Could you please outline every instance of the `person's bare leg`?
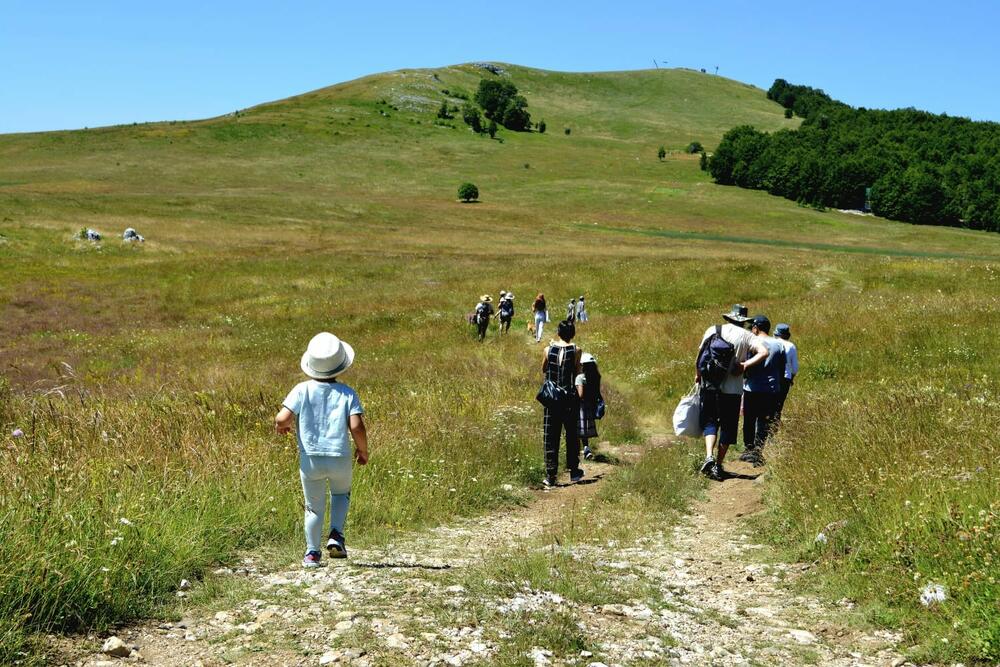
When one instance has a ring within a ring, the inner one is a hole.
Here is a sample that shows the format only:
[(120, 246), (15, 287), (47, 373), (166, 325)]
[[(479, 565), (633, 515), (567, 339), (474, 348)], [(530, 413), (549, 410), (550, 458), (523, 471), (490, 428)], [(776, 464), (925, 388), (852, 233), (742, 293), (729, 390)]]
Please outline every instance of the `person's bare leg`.
[(714, 458), (714, 450), (716, 442), (718, 437), (717, 434), (705, 435), (706, 458)]

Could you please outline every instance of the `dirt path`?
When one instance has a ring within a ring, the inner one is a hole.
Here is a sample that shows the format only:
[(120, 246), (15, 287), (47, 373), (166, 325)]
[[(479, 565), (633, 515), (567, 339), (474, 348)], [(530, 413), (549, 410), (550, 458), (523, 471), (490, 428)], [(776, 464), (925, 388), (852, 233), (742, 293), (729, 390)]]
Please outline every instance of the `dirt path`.
[(729, 466), (738, 476), (710, 486), (707, 500), (695, 504), (687, 518), (672, 530), (640, 539), (636, 545), (611, 550), (603, 545), (570, 545), (570, 557), (596, 563), (608, 583), (641, 583), (649, 594), (618, 604), (586, 605), (545, 590), (529, 589), (494, 599), (473, 599), (454, 576), (531, 540), (591, 498), (612, 467), (604, 463), (588, 465), (589, 483), (535, 492), (528, 506), (404, 537), (398, 543), (376, 550), (352, 550), (350, 560), (311, 571), (245, 572), (250, 593), (216, 611), (203, 610), (177, 624), (148, 625), (119, 633), (125, 643), (139, 648), (132, 657), (117, 661), (96, 653), (75, 664), (108, 667), (130, 661), (158, 665), (443, 665), (492, 664), (498, 660), (504, 633), (489, 623), (472, 622), (461, 611), (476, 603), (502, 615), (530, 613), (530, 624), (549, 615), (570, 614), (585, 636), (593, 639), (591, 650), (570, 656), (554, 654), (541, 643), (520, 656), (525, 664), (581, 665), (680, 664), (709, 665), (901, 665), (894, 633), (863, 632), (846, 625), (849, 604), (834, 605), (790, 593), (786, 583), (801, 574), (802, 566), (765, 562), (763, 546), (754, 544), (742, 530), (742, 518), (761, 506), (754, 470), (740, 463)]

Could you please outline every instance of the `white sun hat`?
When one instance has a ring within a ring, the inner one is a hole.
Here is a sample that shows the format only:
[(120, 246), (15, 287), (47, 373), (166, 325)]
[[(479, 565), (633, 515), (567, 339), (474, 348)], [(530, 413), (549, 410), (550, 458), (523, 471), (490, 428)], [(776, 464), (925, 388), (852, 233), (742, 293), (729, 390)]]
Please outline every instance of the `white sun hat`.
[(328, 332), (322, 332), (312, 338), (301, 360), (301, 368), (306, 375), (314, 379), (321, 380), (331, 379), (344, 372), (354, 363), (355, 351), (350, 345)]
[(591, 353), (584, 352), (581, 356), (581, 364), (590, 363), (596, 363), (596, 359)]

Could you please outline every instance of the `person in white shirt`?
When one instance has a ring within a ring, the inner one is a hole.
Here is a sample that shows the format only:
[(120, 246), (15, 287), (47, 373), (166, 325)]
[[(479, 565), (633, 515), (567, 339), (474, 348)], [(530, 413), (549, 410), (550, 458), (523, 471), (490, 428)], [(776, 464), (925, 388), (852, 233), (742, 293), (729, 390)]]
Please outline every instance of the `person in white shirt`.
[(799, 371), (799, 365), (796, 345), (790, 341), (791, 336), (790, 327), (787, 323), (778, 323), (775, 328), (774, 335), (781, 343), (785, 350), (786, 356), (786, 367), (779, 394), (776, 417), (776, 421), (780, 421), (783, 407), (786, 399), (791, 387), (794, 383), (794, 379)]
[(759, 338), (743, 327), (752, 320), (747, 316), (747, 307), (738, 304), (733, 306), (732, 312), (722, 315), (728, 324), (709, 327), (704, 334), (698, 356), (712, 343), (709, 339), (716, 335), (732, 347), (732, 354), (727, 375), (718, 385), (711, 384), (696, 370), (696, 381), (700, 388), (700, 418), (705, 438), (706, 458), (701, 468), (702, 473), (714, 480), (721, 481), (726, 476), (723, 464), (727, 451), (737, 440), (743, 385), (743, 372), (767, 359), (768, 351)]

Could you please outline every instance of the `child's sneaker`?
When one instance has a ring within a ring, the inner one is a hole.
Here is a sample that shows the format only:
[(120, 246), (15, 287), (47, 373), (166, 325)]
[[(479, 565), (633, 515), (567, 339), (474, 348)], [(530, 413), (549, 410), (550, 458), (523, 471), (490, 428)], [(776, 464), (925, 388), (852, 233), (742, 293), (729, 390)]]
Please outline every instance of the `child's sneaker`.
[(583, 455), (586, 460), (590, 460), (594, 458), (594, 454), (589, 446), (585, 446), (583, 450)]
[(347, 558), (347, 553), (344, 538), (342, 534), (333, 528), (330, 533), (326, 547), (329, 558), (333, 559), (340, 558)]
[(321, 554), (316, 551), (310, 551), (305, 556), (302, 562), (303, 568), (316, 568), (320, 567), (321, 561)]

